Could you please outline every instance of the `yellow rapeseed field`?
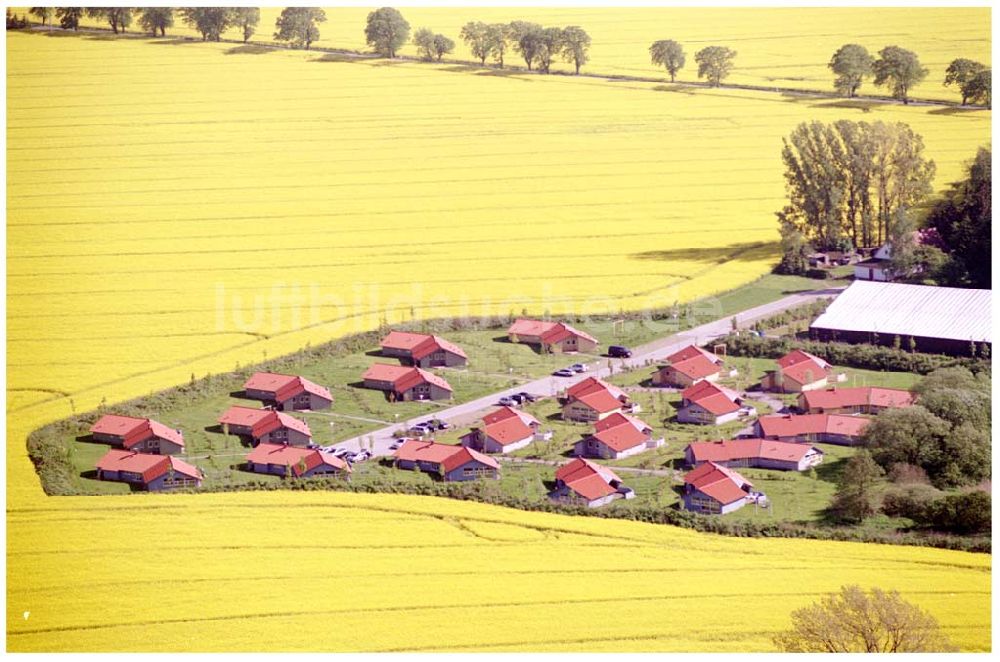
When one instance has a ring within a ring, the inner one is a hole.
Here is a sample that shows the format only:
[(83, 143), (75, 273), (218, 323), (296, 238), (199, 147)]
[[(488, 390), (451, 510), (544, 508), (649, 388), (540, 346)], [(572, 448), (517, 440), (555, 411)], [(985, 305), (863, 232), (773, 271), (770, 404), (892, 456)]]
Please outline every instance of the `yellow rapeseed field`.
[[(180, 41), (11, 33), (7, 34), (8, 446), (8, 648), (15, 650), (379, 650), (414, 649), (766, 650), (792, 609), (847, 581), (898, 587), (936, 614), (965, 649), (989, 649), (989, 557), (932, 550), (795, 541), (735, 540), (622, 522), (575, 519), (407, 497), (275, 493), (51, 499), (43, 497), (23, 444), (28, 431), (58, 418), (290, 351), (387, 321), (463, 313), (601, 311), (659, 306), (726, 290), (766, 273), (777, 254), (774, 212), (783, 202), (779, 139), (802, 120), (843, 118), (908, 122), (923, 135), (942, 188), (989, 137), (990, 113), (864, 104), (765, 93), (671, 88), (660, 84), (486, 73), (448, 65), (360, 61), (338, 56)], [(905, 45), (935, 49), (926, 63), (989, 51), (989, 20), (967, 21), (968, 10), (916, 13), (890, 29), (858, 13), (863, 44), (879, 46), (879, 31), (912, 35)], [(613, 73), (641, 67), (652, 24), (625, 10), (531, 14), (541, 22), (586, 24)], [(852, 27), (805, 11), (767, 24), (770, 50), (739, 76), (787, 76), (794, 49), (777, 36), (797, 32), (809, 43), (809, 76), (821, 76), (827, 38), (839, 43)], [(324, 40), (359, 49), (363, 10), (330, 10)], [(411, 23), (446, 30), (466, 14), (414, 9)], [(710, 39), (714, 30), (682, 12), (676, 21), (691, 41)], [(754, 31), (733, 19), (715, 15), (730, 36)], [(945, 26), (962, 26), (953, 41), (935, 38)]]

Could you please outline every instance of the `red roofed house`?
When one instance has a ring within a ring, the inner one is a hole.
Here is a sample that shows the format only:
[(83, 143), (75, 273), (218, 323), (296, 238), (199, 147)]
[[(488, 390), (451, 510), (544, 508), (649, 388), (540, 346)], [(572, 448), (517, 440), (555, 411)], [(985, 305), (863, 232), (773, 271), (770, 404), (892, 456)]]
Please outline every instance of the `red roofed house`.
[(331, 406), (333, 399), (329, 390), (304, 378), (297, 376), (272, 373), (257, 372), (243, 385), (246, 398), (259, 400), (280, 410), (315, 410), (326, 409)]
[(450, 367), (467, 365), (467, 355), (460, 347), (444, 339), (434, 335), (396, 331), (391, 331), (381, 342), (382, 355), (401, 359), (405, 364), (423, 368), (441, 366)]
[(364, 387), (384, 391), (391, 401), (429, 400), (451, 399), (452, 389), (446, 380), (418, 367), (407, 367), (375, 363), (363, 375)]
[(709, 514), (725, 514), (736, 510), (759, 497), (752, 490), (752, 484), (738, 473), (712, 461), (707, 461), (684, 476), (685, 487), (683, 500), (686, 510)]
[(254, 472), (299, 478), (320, 475), (348, 475), (351, 471), (350, 466), (343, 460), (315, 449), (308, 449), (282, 444), (260, 443), (246, 457), (248, 469)]
[(706, 462), (712, 462), (725, 467), (745, 467), (784, 470), (803, 471), (822, 462), (824, 455), (822, 451), (807, 444), (792, 443), (760, 439), (736, 439), (738, 440), (690, 443), (685, 450), (686, 463), (694, 468)]
[(509, 407), (503, 407), (483, 417), (481, 427), (474, 427), (459, 439), (462, 445), (486, 453), (508, 453), (524, 447), (534, 441), (539, 430), (540, 422), (529, 414)]
[(803, 392), (799, 395), (798, 408), (804, 413), (816, 414), (820, 413), (865, 414), (877, 414), (887, 408), (903, 408), (911, 406), (915, 399), (914, 394), (906, 390), (877, 387), (866, 387), (833, 388)]
[(620, 478), (609, 469), (583, 458), (577, 458), (558, 468), (555, 473), (556, 487), (548, 496), (552, 500), (576, 504), (582, 504), (592, 508), (601, 506), (621, 498), (630, 499), (635, 497), (634, 491), (623, 484)]
[(851, 446), (858, 444), (865, 429), (871, 419), (854, 415), (828, 414), (778, 415), (761, 416), (755, 423), (755, 434), (761, 438), (793, 442), (820, 442)]
[(511, 342), (528, 344), (538, 346), (542, 351), (554, 353), (589, 352), (595, 350), (598, 344), (597, 339), (565, 323), (523, 319), (518, 319), (508, 328), (508, 336)]
[(823, 359), (803, 351), (797, 349), (776, 360), (777, 370), (768, 371), (761, 381), (761, 388), (766, 391), (785, 393), (802, 392), (822, 388), (826, 386), (833, 370), (831, 365)]
[(616, 412), (632, 412), (636, 409), (625, 392), (619, 388), (595, 377), (589, 377), (575, 384), (567, 390), (562, 409), (562, 419), (569, 420), (587, 422), (597, 421)]
[(285, 443), (295, 446), (305, 446), (311, 442), (311, 433), (308, 424), (287, 414), (267, 409), (256, 409), (232, 406), (218, 420), (227, 433), (251, 438), (256, 443)]
[(668, 364), (658, 369), (652, 376), (652, 383), (657, 386), (670, 386), (684, 388), (688, 387), (702, 380), (715, 381), (720, 378), (723, 360), (716, 355), (694, 345), (690, 345), (667, 357)]
[(574, 454), (583, 457), (595, 457), (609, 459), (619, 459), (631, 456), (653, 448), (663, 446), (665, 442), (662, 437), (654, 439), (651, 428), (644, 422), (620, 412), (616, 412), (594, 423), (594, 432), (574, 445)]
[(431, 441), (408, 439), (394, 453), (394, 466), (399, 469), (416, 470), (440, 475), (443, 481), (465, 481), (483, 477), (499, 479), (500, 466), (496, 460), (473, 449), (459, 445), (442, 444)]
[(737, 420), (741, 414), (752, 413), (750, 409), (743, 406), (741, 396), (735, 391), (708, 381), (701, 381), (683, 391), (681, 405), (677, 412), (677, 420), (682, 423), (712, 424), (719, 425)]
[(89, 429), (95, 441), (109, 443), (132, 451), (170, 455), (182, 452), (184, 448), (184, 440), (181, 432), (147, 418), (138, 418), (115, 415), (104, 415)]
[(150, 491), (156, 491), (168, 489), (200, 487), (204, 474), (196, 467), (173, 457), (154, 454), (140, 453), (128, 450), (110, 449), (97, 463), (97, 478), (103, 480), (125, 482), (135, 486), (140, 486)]

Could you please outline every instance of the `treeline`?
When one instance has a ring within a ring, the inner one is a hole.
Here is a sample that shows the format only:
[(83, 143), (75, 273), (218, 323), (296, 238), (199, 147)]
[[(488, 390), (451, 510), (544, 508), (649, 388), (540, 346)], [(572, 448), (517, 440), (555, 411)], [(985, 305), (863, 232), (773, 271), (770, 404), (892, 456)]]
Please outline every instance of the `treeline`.
[(483, 66), (489, 56), (502, 69), (504, 65), (504, 54), (511, 50), (521, 56), (529, 70), (536, 70), (542, 73), (550, 73), (551, 62), (560, 57), (575, 66), (575, 72), (579, 75), (580, 68), (589, 61), (590, 37), (584, 29), (578, 26), (556, 27), (545, 27), (536, 23), (524, 21), (515, 21), (508, 23), (498, 23), (468, 22), (461, 28), (460, 37)]
[[(849, 460), (841, 474), (830, 511), (841, 521), (856, 523), (881, 511), (890, 516), (910, 518), (916, 526), (964, 534), (988, 532), (990, 527), (991, 500), (988, 493), (976, 487), (991, 478), (991, 381), (986, 371), (975, 375), (963, 367), (948, 367), (929, 373), (914, 389), (920, 398), (914, 406), (881, 412), (866, 428), (861, 441), (863, 450)], [(967, 488), (962, 492), (946, 494), (941, 490)], [(883, 476), (890, 478), (888, 489), (881, 484)]]

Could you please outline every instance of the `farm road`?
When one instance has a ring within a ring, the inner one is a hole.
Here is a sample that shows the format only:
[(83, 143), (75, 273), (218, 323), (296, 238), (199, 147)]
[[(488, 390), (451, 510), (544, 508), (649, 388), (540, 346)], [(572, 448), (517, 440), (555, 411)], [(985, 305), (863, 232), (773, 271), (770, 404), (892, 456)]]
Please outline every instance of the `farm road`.
[[(633, 349), (633, 356), (629, 359), (614, 359), (614, 372), (645, 367), (652, 362), (659, 361), (689, 344), (703, 344), (724, 336), (731, 330), (731, 320), (734, 316), (741, 329), (762, 318), (823, 298), (839, 295), (842, 287), (794, 293), (776, 301), (751, 308), (740, 313), (707, 323), (686, 331), (658, 339)], [(546, 376), (467, 402), (447, 407), (437, 412), (434, 417), (456, 426), (464, 426), (476, 421), (488, 410), (496, 406), (499, 398), (523, 391), (540, 396), (552, 396), (590, 376), (605, 378), (611, 374), (606, 358), (588, 362), (586, 372), (565, 378)], [(408, 427), (411, 421), (400, 421), (400, 424), (390, 425), (335, 444), (339, 448), (360, 449), (364, 440), (374, 438), (373, 456), (384, 456), (392, 453), (389, 447), (394, 441), (392, 433), (402, 425)], [(571, 363), (573, 356), (567, 356), (567, 363)]]

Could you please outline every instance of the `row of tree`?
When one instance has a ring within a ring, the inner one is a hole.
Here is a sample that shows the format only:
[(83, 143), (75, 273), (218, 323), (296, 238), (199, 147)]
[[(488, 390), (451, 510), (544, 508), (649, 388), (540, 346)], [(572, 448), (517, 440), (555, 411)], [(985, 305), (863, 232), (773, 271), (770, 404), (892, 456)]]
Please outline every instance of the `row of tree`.
[(529, 70), (536, 69), (543, 73), (549, 73), (552, 62), (559, 57), (575, 65), (575, 72), (579, 75), (580, 68), (589, 61), (590, 37), (584, 29), (578, 26), (556, 27), (545, 27), (536, 23), (524, 21), (515, 21), (508, 23), (498, 23), (468, 22), (461, 28), (460, 35), (472, 54), (484, 65), (489, 56), (503, 69), (505, 53), (512, 50), (521, 56)]

